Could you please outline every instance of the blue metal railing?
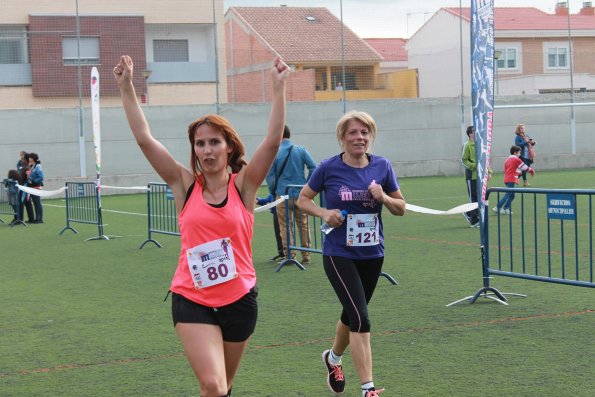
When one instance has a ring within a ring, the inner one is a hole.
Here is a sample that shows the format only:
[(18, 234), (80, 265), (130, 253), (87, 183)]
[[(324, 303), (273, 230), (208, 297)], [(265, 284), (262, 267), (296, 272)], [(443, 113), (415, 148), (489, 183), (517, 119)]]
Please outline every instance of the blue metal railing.
[(157, 240), (153, 239), (153, 233), (180, 236), (179, 230), (177, 214), (173, 193), (167, 184), (163, 183), (149, 183), (147, 193), (147, 211), (148, 233), (148, 238), (140, 245), (139, 249), (141, 249), (149, 242), (153, 242), (156, 246), (161, 248), (162, 246)]
[(66, 201), (66, 225), (59, 233), (61, 236), (65, 230), (70, 230), (77, 234), (79, 232), (71, 226), (71, 223), (92, 224), (97, 225), (98, 229), (98, 236), (87, 239), (84, 241), (102, 239), (109, 240), (108, 236), (104, 235), (102, 215), (99, 192), (95, 182), (66, 182), (66, 189), (65, 193)]
[[(455, 301), (450, 305), (466, 300), (472, 303), (479, 297), (489, 298), (507, 304), (506, 293), (501, 293), (490, 285), (490, 280), (495, 276), (499, 276), (584, 287), (595, 287), (593, 259), (593, 198), (595, 190), (573, 189), (494, 188), (489, 188), (486, 197), (495, 197), (491, 206), (484, 208), (481, 240), (482, 256), (483, 287), (472, 296)], [(514, 192), (516, 197), (509, 212), (503, 212), (494, 204), (500, 201), (502, 194)], [(525, 296), (520, 294), (509, 295)]]

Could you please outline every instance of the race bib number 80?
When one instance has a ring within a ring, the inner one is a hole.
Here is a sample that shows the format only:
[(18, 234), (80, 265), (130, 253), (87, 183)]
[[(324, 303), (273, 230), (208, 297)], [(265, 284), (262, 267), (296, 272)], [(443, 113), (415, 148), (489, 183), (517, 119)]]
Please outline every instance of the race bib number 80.
[(222, 238), (224, 239), (214, 240), (191, 248), (186, 251), (189, 269), (195, 288), (200, 289), (212, 286), (226, 282), (237, 277), (237, 272), (230, 238)]

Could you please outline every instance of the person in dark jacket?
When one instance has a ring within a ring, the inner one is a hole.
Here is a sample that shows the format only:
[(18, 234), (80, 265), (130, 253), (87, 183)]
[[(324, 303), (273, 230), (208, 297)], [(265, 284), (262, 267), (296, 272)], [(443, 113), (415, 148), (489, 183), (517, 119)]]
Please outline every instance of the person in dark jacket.
[[(29, 153), (29, 162), (30, 172), (27, 179), (27, 186), (38, 189), (42, 190), (45, 175), (41, 167), (41, 162), (37, 153)], [(37, 195), (31, 194), (31, 198), (35, 211), (35, 219), (30, 223), (37, 223), (39, 224), (44, 223), (43, 218), (43, 207), (41, 203), (41, 197)]]

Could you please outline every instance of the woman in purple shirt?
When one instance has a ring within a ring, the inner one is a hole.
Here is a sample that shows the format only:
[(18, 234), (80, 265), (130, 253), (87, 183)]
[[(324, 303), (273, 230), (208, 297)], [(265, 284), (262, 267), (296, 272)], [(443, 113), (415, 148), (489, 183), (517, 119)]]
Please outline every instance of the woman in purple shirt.
[[(323, 245), (323, 262), (325, 271), (342, 305), (342, 314), (336, 326), (336, 334), (332, 349), (323, 351), (322, 358), (328, 372), (327, 381), (329, 388), (336, 393), (343, 393), (345, 385), (341, 357), (347, 347), (351, 346), (352, 358), (361, 383), (362, 397), (375, 397), (384, 390), (375, 388), (372, 375), (372, 357), (370, 341), (370, 323), (367, 306), (371, 298), (380, 275), (384, 258), (384, 242), (381, 212), (385, 205), (392, 215), (402, 216), (405, 212), (405, 200), (399, 189), (397, 178), (389, 161), (384, 158), (366, 153), (376, 134), (376, 125), (372, 117), (364, 112), (353, 111), (344, 115), (339, 121), (336, 128), (337, 138), (343, 151), (339, 154), (322, 161), (300, 193), (297, 204), (303, 211), (320, 218), (334, 229), (325, 237)], [(313, 200), (322, 191), (325, 195), (327, 208), (318, 207)], [(347, 211), (348, 215), (343, 218), (341, 210)]]

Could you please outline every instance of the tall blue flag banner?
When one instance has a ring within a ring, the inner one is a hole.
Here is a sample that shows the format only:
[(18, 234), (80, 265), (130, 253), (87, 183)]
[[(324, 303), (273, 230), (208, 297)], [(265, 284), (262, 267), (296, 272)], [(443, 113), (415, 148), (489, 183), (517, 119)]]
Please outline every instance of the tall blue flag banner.
[(478, 200), (481, 219), (485, 216), (486, 194), (489, 172), (493, 122), (494, 86), (494, 4), (493, 0), (471, 0), (471, 36), (472, 104), (472, 113), (475, 132), (475, 146), (477, 166)]

